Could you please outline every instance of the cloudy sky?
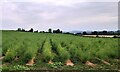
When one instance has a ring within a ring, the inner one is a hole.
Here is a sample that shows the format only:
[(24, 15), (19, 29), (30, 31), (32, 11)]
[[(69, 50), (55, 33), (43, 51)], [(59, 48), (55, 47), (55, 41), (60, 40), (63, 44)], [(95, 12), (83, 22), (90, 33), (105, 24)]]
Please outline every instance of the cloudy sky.
[(90, 30), (117, 30), (118, 28), (118, 2), (108, 2), (110, 1), (102, 2), (96, 2), (94, 1), (90, 2), (81, 0), (41, 0), (34, 2), (36, 1), (29, 1), (23, 2), (25, 1), (18, 2), (14, 0), (12, 1), (7, 1), (7, 0), (3, 2), (2, 1), (0, 11), (2, 15), (2, 16), (0, 19), (1, 21), (2, 19), (2, 29), (12, 29), (23, 28), (27, 30), (31, 28), (33, 28), (36, 30), (48, 30), (48, 28), (56, 29), (58, 28), (64, 31), (85, 30), (85, 31)]

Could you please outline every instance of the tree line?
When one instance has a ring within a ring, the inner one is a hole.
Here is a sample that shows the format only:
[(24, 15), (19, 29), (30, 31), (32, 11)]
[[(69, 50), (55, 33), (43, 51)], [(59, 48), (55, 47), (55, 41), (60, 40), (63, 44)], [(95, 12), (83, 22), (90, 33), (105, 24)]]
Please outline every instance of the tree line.
[(51, 28), (49, 28), (48, 31), (38, 31), (37, 29), (35, 32), (33, 28), (29, 29), (31, 30), (26, 30), (22, 28), (18, 28), (17, 32), (18, 31), (25, 32), (32, 32), (39, 33), (37, 32), (42, 33), (61, 33), (63, 32), (59, 29), (51, 31), (53, 30)]
[[(94, 31), (88, 32), (86, 31), (75, 33), (76, 34), (68, 32), (64, 32), (64, 34), (68, 34), (77, 35), (120, 35), (120, 30), (116, 31)], [(18, 31), (24, 32), (28, 32), (41, 33), (63, 33), (63, 31), (59, 29), (55, 30), (53, 30), (50, 28), (49, 27), (48, 31), (38, 31), (37, 29), (35, 32), (33, 28), (29, 29), (31, 30), (26, 30), (22, 28), (18, 28), (17, 32)]]
[(79, 35), (120, 35), (120, 30), (116, 31), (97, 31), (87, 32), (85, 31), (81, 33), (82, 32), (78, 33), (75, 34)]

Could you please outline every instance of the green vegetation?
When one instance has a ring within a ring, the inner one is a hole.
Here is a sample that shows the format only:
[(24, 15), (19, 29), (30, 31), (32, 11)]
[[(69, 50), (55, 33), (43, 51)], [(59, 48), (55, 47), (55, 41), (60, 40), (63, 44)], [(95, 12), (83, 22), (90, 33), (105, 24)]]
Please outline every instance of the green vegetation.
[[(86, 69), (86, 67), (89, 68), (91, 68), (84, 64), (88, 61), (99, 65), (96, 66), (97, 69), (101, 68), (101, 66), (105, 68), (102, 69), (105, 69), (106, 65), (101, 61), (106, 61), (110, 63), (111, 65), (107, 68), (112, 69), (110, 68), (116, 69), (117, 68), (117, 64), (120, 60), (120, 58), (118, 55), (118, 38), (93, 38), (77, 36), (66, 34), (59, 34), (41, 33), (24, 32), (10, 31), (3, 31), (2, 34), (2, 55), (4, 56), (3, 60), (3, 64), (6, 64), (2, 69), (5, 70), (5, 69), (18, 70), (23, 70), (36, 69), (39, 67), (41, 67), (41, 69), (59, 69), (59, 68), (63, 69), (67, 68), (72, 69), (77, 69), (82, 68), (82, 67)], [(28, 68), (26, 66), (24, 67), (25, 64), (29, 62), (29, 61), (34, 58), (35, 58), (35, 62), (33, 66)], [(74, 66), (72, 67), (66, 66), (65, 64), (67, 60), (71, 60), (74, 64)], [(9, 64), (7, 65), (6, 63), (9, 63), (14, 66), (11, 67)], [(52, 61), (51, 64), (46, 64), (50, 61)]]
[(11, 67), (5, 66), (2, 68), (0, 68), (0, 69), (5, 70), (30, 70), (30, 68), (20, 65), (17, 65), (13, 66), (9, 66)]
[(42, 53), (42, 54), (44, 58), (44, 60), (48, 62), (49, 60), (53, 60), (54, 56), (54, 53), (52, 51), (51, 47), (52, 47), (50, 43), (50, 40), (48, 39), (47, 38), (43, 46)]
[(52, 64), (49, 64), (50, 67), (55, 69), (59, 69), (63, 67), (63, 63), (61, 62), (56, 62)]
[(70, 54), (68, 52), (65, 48), (61, 47), (60, 43), (57, 48), (58, 56), (58, 57), (60, 60), (60, 61), (64, 62), (70, 58)]

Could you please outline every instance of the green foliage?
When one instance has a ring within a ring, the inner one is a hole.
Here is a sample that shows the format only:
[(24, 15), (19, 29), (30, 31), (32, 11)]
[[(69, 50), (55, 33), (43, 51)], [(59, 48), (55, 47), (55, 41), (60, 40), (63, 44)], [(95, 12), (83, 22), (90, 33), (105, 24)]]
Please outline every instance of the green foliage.
[[(65, 62), (68, 59), (77, 60), (77, 62), (85, 62), (85, 61), (94, 59), (94, 57), (97, 57), (101, 59), (114, 59), (119, 58), (118, 53), (118, 46), (119, 48), (118, 42), (118, 38), (95, 38), (83, 37), (70, 35), (64, 34), (58, 34), (40, 33), (29, 33), (23, 32), (7, 31), (3, 31), (2, 34), (2, 54), (6, 56), (5, 57), (3, 62), (5, 61), (9, 62), (14, 61), (14, 60), (16, 56), (19, 57), (19, 61), (23, 61), (25, 63), (29, 60), (34, 57), (40, 57), (41, 61), (42, 59), (48, 62), (49, 60)], [(39, 55), (41, 56), (36, 56)]]
[(31, 69), (25, 66), (20, 65), (16, 65), (14, 66), (9, 66), (11, 67), (5, 66), (4, 66), (0, 68), (4, 71), (5, 70), (11, 71), (9, 70), (29, 70)]
[(49, 39), (46, 39), (46, 40), (43, 46), (42, 53), (44, 57), (44, 60), (47, 61), (52, 60), (54, 58), (54, 54), (52, 52), (51, 46), (52, 47), (50, 43)]
[(78, 57), (77, 53), (78, 55), (78, 49), (75, 45), (71, 44), (70, 46), (69, 44), (69, 51), (72, 57), (78, 58), (76, 57)]
[(62, 68), (63, 64), (62, 62), (54, 62), (53, 64), (49, 64), (49, 68), (50, 67), (54, 69), (57, 69)]
[(21, 52), (24, 56), (21, 57), (23, 61), (23, 62), (27, 62), (34, 57), (36, 57), (37, 52), (38, 50), (38, 48), (37, 43), (36, 45), (33, 41), (27, 40), (23, 43), (23, 50)]
[(60, 60), (64, 62), (70, 58), (70, 56), (69, 52), (64, 48), (60, 46), (62, 45), (58, 44), (57, 50), (59, 58), (60, 58)]
[(16, 53), (13, 49), (12, 51), (8, 51), (5, 56), (4, 61), (10, 62), (13, 61), (14, 57), (15, 58)]

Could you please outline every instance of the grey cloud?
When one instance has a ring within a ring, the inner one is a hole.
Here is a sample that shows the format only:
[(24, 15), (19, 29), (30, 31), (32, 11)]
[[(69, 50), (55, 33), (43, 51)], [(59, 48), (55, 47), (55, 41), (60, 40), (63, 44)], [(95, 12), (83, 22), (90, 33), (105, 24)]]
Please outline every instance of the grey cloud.
[[(45, 3), (40, 3), (22, 2), (15, 2), (12, 4), (15, 4), (16, 8), (17, 9), (11, 10), (11, 12), (9, 13), (13, 14), (13, 18), (14, 17), (15, 17), (14, 15), (19, 15), (18, 16), (19, 18), (17, 19), (21, 19), (22, 22), (18, 23), (14, 22), (14, 19), (11, 20), (13, 21), (9, 21), (12, 19), (7, 20), (9, 19), (3, 20), (6, 22), (3, 22), (3, 28), (8, 29), (10, 29), (11, 28), (6, 25), (9, 23), (14, 25), (13, 27), (13, 29), (15, 25), (15, 29), (20, 26), (21, 27), (27, 28), (28, 27), (33, 27), (40, 30), (45, 30), (49, 28), (49, 27), (54, 28), (60, 28), (64, 30), (91, 30), (96, 29), (100, 30), (101, 29), (116, 30), (117, 28), (117, 20), (111, 19), (113, 21), (107, 22), (107, 16), (109, 21), (109, 17), (111, 18), (113, 17), (117, 17), (117, 2), (99, 2), (81, 3), (77, 3), (73, 5), (69, 6), (62, 6), (58, 5), (58, 6), (50, 4), (51, 3), (43, 4)], [(101, 17), (106, 17), (106, 21), (101, 19), (100, 21), (99, 18)], [(5, 9), (4, 11), (4, 15), (5, 19), (7, 17), (6, 15), (7, 13)], [(96, 21), (94, 23), (94, 20), (98, 20)], [(93, 20), (90, 19), (93, 18)], [(88, 26), (91, 25), (91, 27)]]

